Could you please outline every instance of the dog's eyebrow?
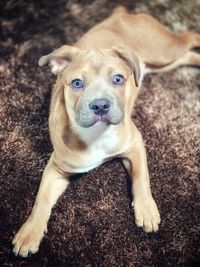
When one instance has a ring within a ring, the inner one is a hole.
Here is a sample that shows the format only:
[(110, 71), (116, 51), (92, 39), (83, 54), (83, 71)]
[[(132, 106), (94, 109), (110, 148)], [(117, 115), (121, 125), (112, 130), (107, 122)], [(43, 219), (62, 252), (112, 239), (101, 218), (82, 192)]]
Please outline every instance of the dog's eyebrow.
[(122, 70), (111, 67), (108, 67), (107, 72), (109, 76), (110, 74), (110, 77), (113, 73), (118, 74), (123, 74), (124, 76), (124, 72)]
[(107, 72), (109, 76), (111, 75), (114, 70), (114, 68), (110, 67), (108, 67)]

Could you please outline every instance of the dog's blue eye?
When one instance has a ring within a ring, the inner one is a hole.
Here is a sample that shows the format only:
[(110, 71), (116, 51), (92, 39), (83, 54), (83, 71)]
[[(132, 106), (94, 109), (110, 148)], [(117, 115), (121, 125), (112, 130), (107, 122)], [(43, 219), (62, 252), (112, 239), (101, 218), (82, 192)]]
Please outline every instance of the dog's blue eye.
[(74, 79), (74, 81), (73, 79), (71, 83), (73, 88), (76, 89), (82, 89), (84, 86), (83, 82), (81, 81), (83, 80), (78, 79)]
[(112, 81), (114, 85), (122, 85), (124, 82), (124, 78), (121, 74), (117, 74), (113, 76)]

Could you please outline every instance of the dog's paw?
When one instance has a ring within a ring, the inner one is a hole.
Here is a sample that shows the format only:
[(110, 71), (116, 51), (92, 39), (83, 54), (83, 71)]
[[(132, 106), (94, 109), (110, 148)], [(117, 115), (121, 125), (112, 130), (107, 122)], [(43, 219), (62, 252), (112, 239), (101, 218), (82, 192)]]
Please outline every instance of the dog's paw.
[(22, 226), (15, 236), (12, 242), (13, 246), (14, 244), (13, 251), (13, 252), (16, 256), (27, 257), (31, 254), (34, 254), (38, 252), (40, 243), (44, 235), (44, 232), (46, 232), (46, 227), (44, 226), (45, 227), (38, 226), (38, 222), (37, 224), (32, 223), (28, 219)]
[(148, 233), (153, 232), (157, 232), (159, 227), (160, 221), (160, 215), (156, 204), (153, 198), (151, 197), (150, 197), (146, 199), (137, 200), (132, 203), (133, 209), (134, 207), (135, 218), (135, 222), (138, 227), (143, 227), (144, 231)]

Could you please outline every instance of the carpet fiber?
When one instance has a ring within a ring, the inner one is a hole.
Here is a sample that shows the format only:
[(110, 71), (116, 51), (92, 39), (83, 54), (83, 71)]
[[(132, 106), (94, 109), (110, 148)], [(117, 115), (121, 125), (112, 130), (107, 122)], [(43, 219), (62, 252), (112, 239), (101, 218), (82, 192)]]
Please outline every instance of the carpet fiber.
[(132, 12), (145, 12), (151, 14), (174, 31), (189, 29), (198, 32), (200, 24), (200, 7), (198, 0), (185, 1), (163, 0), (150, 1), (146, 0), (128, 0), (116, 1), (112, 0), (78, 1), (47, 1), (43, 0), (37, 1), (1, 1), (1, 11), (0, 73), (1, 81), (0, 104), (0, 143), (1, 149), (0, 160), (0, 266), (26, 266), (30, 267), (61, 266), (145, 267), (150, 266), (200, 266), (200, 182), (199, 178), (200, 140), (200, 94), (198, 88), (200, 77), (199, 69), (185, 67), (166, 74), (150, 75), (145, 78), (132, 118), (142, 133), (147, 150), (152, 191), (161, 213), (162, 222), (158, 234), (147, 234), (134, 225), (134, 216), (131, 205), (130, 182), (120, 160), (113, 160), (86, 174), (73, 178), (71, 184), (54, 207), (48, 226), (48, 231), (41, 244), (39, 253), (27, 259), (16, 258), (12, 253), (11, 240), (30, 212), (38, 189), (42, 172), (52, 151), (48, 130), (48, 118), (51, 89), (55, 79), (47, 68), (40, 69), (37, 64), (39, 57), (64, 44), (72, 44), (93, 25), (110, 14), (115, 6), (120, 3), (128, 7)]

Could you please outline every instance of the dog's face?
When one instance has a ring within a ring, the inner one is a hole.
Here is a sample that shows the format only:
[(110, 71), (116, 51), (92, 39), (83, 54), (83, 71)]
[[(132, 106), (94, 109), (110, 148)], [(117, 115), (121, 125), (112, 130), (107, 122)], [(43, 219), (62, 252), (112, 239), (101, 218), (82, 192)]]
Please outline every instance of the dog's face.
[[(134, 89), (138, 82), (140, 73), (139, 64), (138, 60), (134, 54), (117, 48), (86, 51), (74, 47), (64, 46), (50, 54), (41, 58), (38, 65), (43, 65), (49, 62), (53, 73), (60, 75), (64, 88), (64, 93), (67, 112), (71, 118), (73, 118), (78, 125), (86, 128), (94, 125), (101, 124), (107, 125), (112, 124), (117, 125), (123, 120), (125, 112), (127, 99), (130, 95), (129, 91)], [(135, 79), (135, 84), (130, 84), (131, 75), (133, 82)], [(134, 80), (132, 74), (134, 72)]]

